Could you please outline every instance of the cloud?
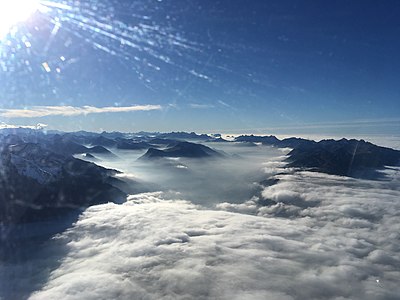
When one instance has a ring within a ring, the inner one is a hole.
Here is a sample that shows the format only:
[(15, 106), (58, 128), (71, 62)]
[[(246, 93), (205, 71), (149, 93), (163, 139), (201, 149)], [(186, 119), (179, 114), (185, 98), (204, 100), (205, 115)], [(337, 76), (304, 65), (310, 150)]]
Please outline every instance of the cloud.
[[(66, 246), (68, 253), (62, 263), (50, 276), (49, 280), (41, 290), (31, 296), (31, 299), (45, 299), (59, 297), (65, 299), (92, 298), (101, 297), (111, 299), (294, 299), (285, 291), (280, 291), (267, 283), (278, 280), (278, 276), (267, 281), (267, 270), (272, 267), (267, 261), (274, 247), (284, 246), (286, 241), (285, 237), (263, 235), (266, 225), (266, 219), (252, 216), (200, 209), (189, 202), (180, 200), (165, 200), (160, 193), (148, 193), (130, 197), (130, 201), (122, 205), (107, 204), (89, 208), (73, 228), (61, 236), (51, 245), (56, 253)], [(289, 242), (291, 250), (295, 248), (299, 242)], [(259, 256), (266, 262), (261, 265)], [(266, 240), (271, 242), (271, 246), (266, 246)]]
[[(400, 225), (398, 221), (400, 208), (400, 168), (386, 169), (387, 181), (370, 181), (310, 172), (282, 172), (282, 167), (272, 155), (268, 155), (266, 164), (259, 163), (259, 168), (275, 167), (277, 171), (265, 173), (275, 184), (262, 188), (260, 193), (246, 201), (217, 203), (215, 209), (187, 200), (180, 194), (157, 192), (133, 195), (122, 205), (109, 203), (88, 208), (71, 228), (45, 244), (42, 255), (33, 257), (26, 263), (0, 265), (0, 283), (7, 282), (0, 290), (0, 297), (7, 299), (11, 292), (21, 293), (21, 297), (14, 294), (13, 298), (24, 298), (24, 290), (31, 284), (37, 289), (29, 299), (283, 299), (356, 299), (397, 299), (400, 292), (399, 282), (400, 278)], [(247, 157), (265, 157), (267, 147), (237, 147), (235, 151), (241, 149), (239, 162), (246, 162)], [(51, 270), (39, 285), (37, 271)], [(209, 189), (207, 180), (199, 183), (203, 189)], [(233, 173), (247, 172), (240, 165)], [(210, 181), (222, 182), (220, 174)], [(277, 204), (260, 205), (269, 199)], [(216, 169), (229, 166), (214, 163)], [(208, 166), (209, 177), (215, 171)], [(221, 146), (227, 152), (230, 145)], [(136, 175), (142, 177), (139, 169)], [(192, 170), (194, 165), (187, 164)]]
[(71, 116), (84, 115), (96, 113), (112, 113), (121, 112), (142, 111), (159, 110), (163, 107), (159, 105), (133, 105), (135, 106), (121, 107), (104, 107), (84, 106), (80, 107), (66, 106), (34, 106), (29, 108), (23, 109), (0, 109), (0, 116), (7, 118), (33, 118), (58, 115), (63, 116)]
[(198, 72), (194, 70), (190, 70), (189, 73), (196, 77), (210, 81), (212, 81), (210, 77), (204, 74)]
[(39, 123), (35, 125), (19, 125), (7, 124), (3, 122), (1, 122), (0, 125), (0, 129), (14, 129), (19, 128), (36, 129), (43, 129), (47, 127), (48, 126), (47, 124)]
[[(222, 151), (229, 156), (224, 159), (216, 161), (212, 160), (200, 160), (183, 158), (165, 159), (164, 163), (161, 161), (144, 163), (140, 161), (136, 161), (138, 154), (114, 151), (115, 154), (131, 162), (116, 165), (114, 161), (101, 157), (103, 165), (109, 168), (116, 168), (124, 172), (137, 174), (140, 178), (153, 182), (167, 190), (173, 190), (181, 192), (185, 199), (196, 203), (200, 203), (204, 206), (212, 206), (216, 203), (227, 201), (232, 202), (242, 201), (249, 198), (258, 186), (254, 183), (264, 179), (266, 172), (270, 172), (274, 174), (282, 169), (280, 164), (271, 162), (268, 169), (262, 164), (267, 161), (282, 160), (282, 152), (275, 148), (261, 146), (257, 147), (245, 147), (236, 143), (210, 143), (207, 145)], [(242, 159), (237, 159), (238, 155), (242, 156)]]
[[(398, 217), (400, 192), (390, 191), (379, 183), (369, 183), (361, 187), (360, 183), (330, 177), (301, 174), (284, 178), (281, 188), (291, 187), (290, 191), (299, 193), (306, 192), (310, 200), (317, 196), (324, 198), (320, 206), (303, 209), (302, 217), (288, 218), (266, 217), (205, 209), (183, 200), (165, 200), (162, 193), (148, 193), (131, 196), (128, 202), (122, 205), (110, 204), (100, 205), (87, 209), (75, 226), (58, 237), (50, 246), (54, 252), (64, 251), (68, 253), (59, 267), (52, 272), (48, 281), (41, 290), (32, 295), (30, 299), (76, 299), (81, 298), (148, 299), (396, 299), (399, 292), (398, 281), (400, 277), (399, 267)], [(382, 221), (376, 222), (357, 214), (348, 213), (340, 208), (350, 206), (380, 217)], [(372, 202), (380, 192), (382, 202)], [(305, 179), (313, 178), (315, 182), (301, 181)]]
[(204, 104), (192, 103), (188, 105), (191, 106), (189, 107), (196, 109), (207, 109), (214, 108), (215, 106), (211, 104)]
[(225, 102), (221, 100), (216, 101), (220, 104), (220, 105), (233, 110), (236, 110), (236, 108)]

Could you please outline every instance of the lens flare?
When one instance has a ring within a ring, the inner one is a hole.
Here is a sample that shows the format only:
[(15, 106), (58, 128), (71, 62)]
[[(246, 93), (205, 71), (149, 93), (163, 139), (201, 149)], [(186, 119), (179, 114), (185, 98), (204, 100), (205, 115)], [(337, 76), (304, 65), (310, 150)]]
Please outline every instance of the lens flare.
[(0, 39), (7, 35), (14, 26), (26, 20), (39, 9), (39, 0), (0, 0)]

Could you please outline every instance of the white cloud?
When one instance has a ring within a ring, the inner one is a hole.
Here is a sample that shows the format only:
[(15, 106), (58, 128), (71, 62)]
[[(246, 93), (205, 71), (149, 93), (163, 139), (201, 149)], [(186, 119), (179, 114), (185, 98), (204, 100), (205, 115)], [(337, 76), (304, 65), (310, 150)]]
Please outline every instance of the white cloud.
[(236, 110), (236, 108), (225, 102), (221, 100), (216, 101), (220, 104), (220, 105), (233, 110)]
[(208, 76), (204, 74), (198, 72), (194, 70), (190, 70), (189, 72), (193, 75), (199, 78), (204, 79), (210, 81), (211, 81), (211, 78)]
[[(395, 299), (400, 292), (398, 281), (400, 277), (400, 252), (398, 215), (400, 191), (388, 187), (395, 187), (398, 182), (370, 182), (317, 174), (301, 173), (296, 175), (281, 175), (281, 181), (273, 188), (268, 188), (263, 192), (275, 194), (275, 199), (282, 205), (295, 210), (295, 216), (288, 214), (289, 218), (275, 217), (271, 211), (261, 216), (203, 209), (189, 202), (181, 200), (165, 200), (162, 193), (149, 193), (132, 196), (124, 205), (107, 204), (89, 208), (75, 225), (52, 242), (53, 252), (68, 251), (59, 267), (52, 272), (48, 281), (31, 299), (96, 299), (100, 298), (133, 299)], [(290, 201), (302, 197), (304, 202), (319, 200), (319, 206), (300, 207)], [(249, 201), (246, 213), (257, 213), (254, 202)]]
[(214, 105), (210, 104), (204, 104), (192, 103), (188, 105), (191, 106), (189, 107), (196, 109), (205, 109), (214, 108)]
[(0, 129), (14, 129), (19, 128), (36, 129), (43, 129), (47, 127), (48, 126), (47, 124), (39, 123), (35, 125), (17, 125), (9, 124), (2, 122), (0, 124)]
[[(295, 248), (299, 242), (287, 241), (285, 237), (271, 236), (264, 234), (269, 222), (263, 218), (219, 211), (203, 210), (188, 202), (180, 200), (170, 201), (161, 199), (161, 193), (150, 193), (132, 196), (129, 202), (122, 205), (108, 204), (89, 208), (75, 226), (52, 243), (67, 249), (68, 253), (59, 268), (52, 273), (47, 284), (37, 293), (32, 295), (31, 299), (44, 299), (61, 297), (63, 299), (94, 299), (98, 298), (117, 299), (206, 299), (210, 298), (227, 299), (294, 299), (286, 292), (273, 287), (273, 282), (277, 280), (279, 275), (265, 282), (272, 266), (267, 263), (276, 246), (288, 243), (291, 249)], [(267, 240), (271, 241), (271, 246), (266, 244)]]
[(70, 116), (83, 115), (95, 113), (110, 113), (121, 112), (142, 111), (159, 110), (163, 108), (159, 105), (133, 105), (135, 106), (121, 107), (104, 107), (84, 106), (80, 107), (68, 106), (35, 106), (24, 109), (0, 109), (0, 116), (7, 118), (34, 118), (39, 117), (59, 115), (64, 116)]
[[(31, 295), (31, 299), (260, 299), (367, 299), (397, 299), (400, 292), (400, 225), (398, 221), (400, 208), (400, 168), (386, 169), (387, 181), (372, 181), (308, 172), (280, 174), (281, 165), (276, 162), (266, 162), (262, 167), (276, 167), (280, 175), (273, 175), (279, 182), (263, 189), (259, 197), (276, 201), (276, 205), (260, 206), (256, 197), (242, 203), (221, 203), (216, 205), (219, 210), (208, 209), (180, 199), (178, 194), (147, 193), (130, 196), (128, 202), (118, 205), (112, 203), (90, 207), (72, 227), (45, 245), (43, 254), (15, 267), (0, 264), (0, 283), (8, 280), (3, 289), (11, 289), (10, 273), (14, 279), (14, 290), (24, 298), (23, 292), (29, 285), (40, 290)], [(51, 270), (49, 276), (37, 276), (37, 270)], [(245, 148), (242, 153), (241, 161), (249, 149)], [(36, 281), (44, 277), (42, 283)]]

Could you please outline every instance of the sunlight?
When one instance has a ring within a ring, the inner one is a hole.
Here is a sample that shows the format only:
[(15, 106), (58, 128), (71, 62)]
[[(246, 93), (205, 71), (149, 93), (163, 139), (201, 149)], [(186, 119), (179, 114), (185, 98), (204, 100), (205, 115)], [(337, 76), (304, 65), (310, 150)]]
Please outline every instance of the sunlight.
[(2, 0), (0, 3), (0, 38), (2, 38), (9, 33), (13, 26), (17, 25), (19, 23), (24, 21), (30, 17), (34, 13), (38, 10), (39, 6), (39, 0)]

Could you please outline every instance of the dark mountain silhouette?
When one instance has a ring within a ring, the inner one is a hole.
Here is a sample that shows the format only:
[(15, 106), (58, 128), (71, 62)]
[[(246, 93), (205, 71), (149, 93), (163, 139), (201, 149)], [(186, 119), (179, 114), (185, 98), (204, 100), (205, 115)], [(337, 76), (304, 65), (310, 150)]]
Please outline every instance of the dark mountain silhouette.
[(281, 147), (296, 148), (302, 146), (300, 147), (305, 147), (309, 145), (313, 145), (317, 142), (314, 141), (300, 138), (290, 137), (292, 138), (287, 138), (282, 140), (278, 142), (277, 146)]
[(154, 146), (155, 145), (168, 145), (172, 144), (176, 142), (177, 141), (172, 139), (158, 138), (153, 138), (148, 141), (149, 143), (150, 144)]
[(56, 134), (56, 135), (49, 137), (48, 138), (44, 140), (44, 146), (54, 152), (65, 155), (68, 155), (84, 153), (88, 152), (88, 148), (77, 142), (69, 136), (65, 137), (62, 135)]
[(317, 143), (300, 145), (291, 151), (287, 160), (289, 163), (289, 167), (294, 167), (314, 169), (330, 174), (363, 177), (363, 173), (369, 169), (379, 169), (388, 166), (397, 166), (400, 162), (400, 151), (378, 146), (363, 140), (351, 140), (343, 139), (338, 141), (332, 140), (324, 140)]
[(114, 201), (122, 201), (125, 197), (125, 193), (111, 184), (111, 178), (117, 171), (103, 168), (92, 163), (77, 159), (71, 156), (58, 153), (52, 151), (42, 145), (33, 143), (22, 143), (14, 145), (3, 145), (0, 154), (1, 173), (0, 180), (0, 224), (15, 224), (55, 218), (75, 210), (79, 210), (90, 205)]
[(213, 138), (206, 141), (207, 142), (229, 142), (229, 141), (222, 138), (223, 137), (219, 137), (217, 138)]
[(96, 137), (95, 137), (90, 141), (91, 145), (96, 146), (112, 147), (116, 145), (116, 141), (113, 139), (105, 137), (101, 135)]
[(380, 174), (372, 171), (389, 166), (398, 166), (400, 163), (400, 151), (375, 145), (369, 142), (362, 140), (348, 139), (334, 140), (323, 140), (319, 142), (298, 138), (289, 138), (280, 140), (273, 136), (238, 136), (235, 141), (246, 142), (256, 142), (277, 147), (288, 147), (293, 149), (288, 155), (288, 167), (293, 167), (322, 172), (335, 175), (351, 176), (356, 177), (373, 177)]
[(223, 155), (216, 151), (206, 146), (199, 144), (188, 142), (175, 142), (168, 148), (163, 150), (152, 148), (148, 149), (148, 151), (141, 157), (148, 159), (166, 157), (185, 157), (193, 158), (216, 157), (222, 157)]
[(118, 139), (117, 142), (116, 146), (118, 149), (129, 150), (140, 150), (147, 149), (151, 147), (152, 146), (143, 141), (136, 141), (128, 139)]
[(281, 141), (275, 137), (276, 136), (269, 135), (271, 136), (261, 136), (247, 135), (243, 135), (235, 138), (235, 141), (241, 142), (245, 142), (260, 143), (267, 145), (275, 145), (279, 143)]
[(96, 153), (107, 154), (111, 154), (113, 153), (104, 147), (102, 146), (92, 146), (94, 147), (87, 148), (87, 153)]
[(202, 140), (206, 140), (210, 139), (210, 136), (206, 134), (201, 134), (199, 135), (194, 132), (189, 133), (185, 132), (173, 132), (169, 133), (161, 133), (156, 136), (159, 138), (175, 139), (180, 140), (197, 140), (195, 139)]
[(95, 156), (89, 153), (84, 153), (86, 154), (82, 154), (82, 158), (87, 161), (94, 162), (96, 163), (99, 162), (99, 159)]
[(284, 147), (295, 148), (299, 146), (302, 146), (315, 144), (315, 141), (299, 138), (294, 137), (288, 138), (281, 140), (272, 135), (268, 136), (243, 135), (235, 138), (235, 141), (239, 142), (258, 143), (265, 145), (280, 147)]

